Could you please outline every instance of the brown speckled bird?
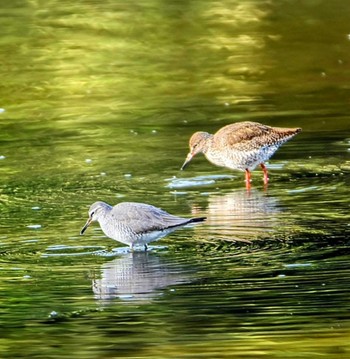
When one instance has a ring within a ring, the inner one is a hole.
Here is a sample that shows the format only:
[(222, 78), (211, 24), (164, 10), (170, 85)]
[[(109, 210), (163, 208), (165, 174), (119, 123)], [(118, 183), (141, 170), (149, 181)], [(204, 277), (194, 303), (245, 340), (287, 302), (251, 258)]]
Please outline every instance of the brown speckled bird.
[(280, 146), (301, 131), (301, 128), (286, 128), (272, 127), (258, 123), (246, 121), (228, 125), (222, 128), (213, 135), (206, 132), (197, 132), (192, 135), (189, 142), (190, 150), (184, 163), (181, 168), (182, 171), (195, 155), (202, 152), (208, 160), (215, 165), (229, 168), (235, 170), (245, 171), (245, 179), (247, 188), (250, 188), (251, 176), (251, 172), (256, 166), (260, 165), (264, 173), (264, 184), (268, 184), (268, 172), (264, 164), (275, 152)]

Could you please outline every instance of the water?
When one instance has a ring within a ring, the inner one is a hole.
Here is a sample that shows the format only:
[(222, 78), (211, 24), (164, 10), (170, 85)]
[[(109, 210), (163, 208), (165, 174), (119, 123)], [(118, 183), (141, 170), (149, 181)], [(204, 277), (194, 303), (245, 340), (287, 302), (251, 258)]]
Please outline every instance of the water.
[[(273, 1), (188, 1), (167, 2), (71, 1), (3, 1), (0, 12), (1, 43), (0, 132), (0, 263), (1, 277), (0, 316), (0, 357), (5, 358), (195, 358), (311, 358), (315, 357), (342, 358), (350, 356), (349, 279), (349, 206), (348, 193), (350, 166), (349, 85), (349, 5), (342, 1), (309, 1), (300, 3)], [(269, 163), (270, 185), (264, 189), (261, 170), (254, 171), (252, 191), (245, 191), (243, 173), (215, 167), (198, 155), (183, 172), (179, 170), (188, 152), (188, 138), (198, 129), (213, 133), (227, 123), (250, 120), (278, 126), (303, 127), (303, 131), (276, 153)], [(113, 204), (124, 200), (150, 203), (181, 216), (208, 216), (205, 224), (180, 230), (154, 244), (147, 253), (129, 253), (125, 247), (103, 236), (97, 225), (91, 226), (84, 236), (79, 236), (89, 205), (98, 199)]]

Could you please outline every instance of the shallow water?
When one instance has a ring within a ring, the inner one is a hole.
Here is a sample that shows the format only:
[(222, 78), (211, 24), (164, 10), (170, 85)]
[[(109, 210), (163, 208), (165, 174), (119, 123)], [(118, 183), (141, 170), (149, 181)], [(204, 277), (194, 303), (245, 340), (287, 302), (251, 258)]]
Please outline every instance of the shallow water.
[[(2, 77), (0, 112), (0, 268), (1, 274), (0, 319), (0, 358), (120, 358), (250, 358), (344, 358), (350, 355), (349, 281), (349, 203), (350, 161), (348, 4), (341, 1), (310, 1), (300, 4), (272, 1), (193, 1), (168, 4), (148, 0), (139, 3), (79, 1), (71, 2), (48, 0), (44, 5), (37, 1), (4, 2), (0, 13)], [(303, 131), (279, 150), (268, 164), (271, 181), (266, 189), (259, 169), (253, 172), (252, 191), (246, 192), (243, 173), (215, 167), (198, 155), (184, 171), (179, 171), (188, 150), (188, 140), (193, 131), (202, 130), (213, 133), (225, 124), (248, 119), (276, 126), (303, 127)], [(88, 206), (98, 199), (108, 202), (135, 201), (150, 203), (180, 216), (207, 216), (205, 224), (181, 229), (151, 246), (149, 252), (130, 253), (127, 248), (105, 237), (97, 225), (90, 226), (83, 237), (79, 233), (87, 218)]]

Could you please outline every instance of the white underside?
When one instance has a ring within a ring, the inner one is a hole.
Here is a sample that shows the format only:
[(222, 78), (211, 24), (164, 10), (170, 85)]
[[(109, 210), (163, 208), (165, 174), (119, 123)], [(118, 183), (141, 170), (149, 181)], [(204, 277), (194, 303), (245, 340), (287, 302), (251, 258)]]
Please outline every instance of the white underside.
[(100, 226), (102, 230), (106, 236), (131, 247), (136, 246), (146, 245), (151, 242), (156, 241), (164, 237), (178, 228), (178, 227), (163, 230), (147, 232), (148, 233), (137, 234), (130, 231), (128, 229), (118, 228), (112, 225), (110, 227), (109, 223), (105, 223), (101, 221)]
[(254, 170), (257, 166), (266, 161), (274, 154), (279, 147), (279, 145), (275, 145), (271, 146), (267, 146), (259, 149), (260, 150), (244, 151), (235, 151), (234, 153), (231, 151), (226, 151), (218, 152), (210, 151), (205, 154), (206, 158), (213, 164), (235, 170), (245, 171), (247, 169), (250, 171)]

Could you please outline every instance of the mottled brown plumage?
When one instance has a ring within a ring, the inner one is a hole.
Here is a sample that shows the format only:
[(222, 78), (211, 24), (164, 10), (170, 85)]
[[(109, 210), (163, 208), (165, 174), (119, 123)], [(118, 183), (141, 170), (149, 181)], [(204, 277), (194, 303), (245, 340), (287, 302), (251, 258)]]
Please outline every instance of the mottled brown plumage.
[(228, 125), (222, 128), (213, 135), (206, 132), (197, 132), (193, 134), (189, 141), (190, 151), (181, 169), (184, 169), (194, 156), (199, 153), (203, 153), (208, 160), (215, 165), (229, 168), (235, 170), (245, 171), (246, 175), (246, 183), (248, 187), (251, 180), (250, 172), (260, 165), (264, 172), (264, 183), (267, 184), (268, 180), (268, 174), (264, 162), (268, 160), (282, 144), (290, 139), (302, 130), (299, 128), (286, 128), (272, 127), (258, 123), (245, 121)]

